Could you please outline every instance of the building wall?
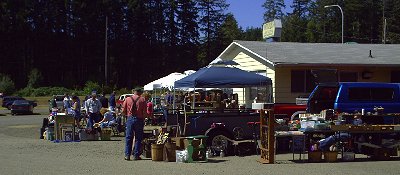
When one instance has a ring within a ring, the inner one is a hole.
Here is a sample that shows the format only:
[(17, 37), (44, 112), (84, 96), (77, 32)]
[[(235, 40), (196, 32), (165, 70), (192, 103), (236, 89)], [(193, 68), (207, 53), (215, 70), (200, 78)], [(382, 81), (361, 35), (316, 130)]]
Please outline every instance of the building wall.
[[(296, 70), (327, 69), (336, 69), (339, 71), (354, 72), (358, 72), (358, 82), (391, 82), (391, 70), (400, 70), (400, 68), (386, 67), (367, 67), (357, 66), (353, 67), (347, 66), (329, 66), (325, 67), (307, 66), (276, 67), (272, 68), (266, 66), (255, 59), (241, 52), (232, 59), (240, 65), (234, 66), (240, 69), (252, 72), (265, 73), (266, 70), (267, 77), (271, 78), (272, 82), (273, 98), (274, 103), (295, 103), (298, 96), (308, 96), (310, 93), (291, 93), (291, 71)], [(253, 99), (250, 99), (250, 88), (234, 88), (232, 93), (237, 93), (238, 95), (239, 104), (243, 105), (244, 103), (247, 107), (251, 107), (251, 103), (253, 102)], [(361, 72), (368, 71), (372, 73), (372, 77), (369, 79), (364, 79)]]
[[(291, 70), (302, 70), (321, 69), (321, 67), (316, 67), (308, 66), (310, 67), (300, 66), (295, 66), (291, 67), (287, 67), (275, 68), (276, 75), (275, 88), (275, 103), (296, 103), (296, 97), (300, 96), (308, 96), (310, 93), (291, 93)], [(329, 69), (337, 69), (339, 73), (340, 71), (351, 72), (358, 72), (358, 77), (357, 82), (391, 82), (391, 71), (396, 69), (395, 68), (385, 67), (374, 67), (370, 68), (366, 67), (359, 67), (338, 66), (334, 67), (323, 67)], [(362, 77), (362, 72), (367, 71), (372, 72), (372, 76), (369, 80)], [(340, 80), (340, 75), (339, 78)]]
[[(265, 71), (267, 76), (267, 77), (271, 79), (273, 88), (273, 92), (275, 92), (274, 88), (275, 78), (275, 71), (242, 52), (241, 52), (232, 60), (239, 64), (240, 65), (234, 66), (240, 69), (252, 72), (260, 73), (265, 75)], [(251, 103), (252, 103), (254, 99), (250, 99), (250, 88), (234, 88), (232, 93), (237, 93), (238, 95), (238, 99), (240, 104), (245, 104), (247, 108), (248, 107), (251, 107)], [(275, 97), (275, 94), (273, 94), (273, 97)]]

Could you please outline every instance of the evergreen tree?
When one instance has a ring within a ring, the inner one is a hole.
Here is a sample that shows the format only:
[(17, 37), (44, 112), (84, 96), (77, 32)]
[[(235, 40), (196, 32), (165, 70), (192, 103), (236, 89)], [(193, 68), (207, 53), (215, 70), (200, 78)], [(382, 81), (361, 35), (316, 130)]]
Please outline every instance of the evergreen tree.
[(199, 54), (199, 61), (201, 65), (206, 65), (215, 58), (219, 54), (218, 52), (222, 48), (216, 44), (218, 43), (217, 39), (217, 34), (223, 21), (225, 20), (225, 10), (229, 5), (223, 0), (201, 0), (197, 2), (200, 15), (199, 24), (200, 22), (200, 30), (204, 36), (202, 39), (202, 45), (201, 47), (202, 53)]
[(265, 10), (264, 17), (264, 21), (267, 22), (273, 21), (275, 19), (282, 19), (282, 18), (284, 15), (283, 10), (285, 7), (284, 0), (266, 0), (264, 4), (262, 5), (266, 11)]
[(229, 13), (226, 18), (221, 27), (219, 37), (220, 44), (222, 48), (226, 48), (233, 40), (239, 40), (241, 37), (242, 31), (239, 27), (237, 22), (233, 15), (234, 14)]

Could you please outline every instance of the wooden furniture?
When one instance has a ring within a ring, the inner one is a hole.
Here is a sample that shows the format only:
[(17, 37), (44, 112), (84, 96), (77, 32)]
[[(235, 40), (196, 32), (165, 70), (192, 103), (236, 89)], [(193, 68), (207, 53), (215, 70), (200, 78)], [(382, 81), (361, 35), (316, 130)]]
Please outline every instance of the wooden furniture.
[[(265, 164), (274, 164), (275, 162), (275, 118), (273, 112), (274, 111), (270, 109), (266, 110), (261, 109), (263, 110), (260, 110), (260, 138), (261, 142), (260, 149), (261, 158), (260, 158), (259, 162)], [(266, 113), (268, 114), (268, 118), (266, 119), (265, 115), (266, 116), (265, 112)]]
[(58, 140), (64, 140), (66, 139), (62, 137), (63, 131), (63, 129), (71, 129), (72, 133), (72, 141), (75, 140), (75, 121), (73, 116), (64, 114), (62, 113), (58, 113), (55, 117), (55, 122), (54, 126), (55, 132), (55, 139)]

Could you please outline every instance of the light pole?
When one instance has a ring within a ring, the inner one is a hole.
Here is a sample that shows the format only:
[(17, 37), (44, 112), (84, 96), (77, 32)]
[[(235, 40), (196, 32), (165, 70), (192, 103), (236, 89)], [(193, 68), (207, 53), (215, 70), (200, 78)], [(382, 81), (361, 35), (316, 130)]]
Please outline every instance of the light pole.
[(344, 29), (343, 31), (344, 27), (344, 17), (342, 9), (339, 5), (327, 5), (323, 7), (325, 8), (334, 7), (338, 7), (340, 9), (341, 13), (342, 17), (341, 15), (342, 19), (342, 45), (344, 43), (343, 36)]

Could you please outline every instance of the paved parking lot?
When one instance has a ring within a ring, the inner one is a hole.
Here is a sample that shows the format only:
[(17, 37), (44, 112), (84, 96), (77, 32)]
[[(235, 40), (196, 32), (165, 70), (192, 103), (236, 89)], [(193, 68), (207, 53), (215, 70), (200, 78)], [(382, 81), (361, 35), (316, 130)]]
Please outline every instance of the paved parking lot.
[(259, 157), (255, 155), (243, 157), (233, 156), (221, 158), (219, 157), (212, 158), (209, 163), (196, 163), (190, 164), (170, 162), (155, 162), (148, 159), (140, 161), (132, 161), (128, 162), (123, 160), (124, 137), (113, 137), (113, 141), (94, 141), (63, 143), (55, 143), (44, 140), (39, 140), (39, 128), (42, 122), (42, 118), (47, 116), (45, 109), (39, 110), (35, 110), (35, 115), (27, 115), (11, 116), (8, 110), (0, 109), (0, 138), (1, 142), (0, 147), (0, 174), (113, 174), (197, 174), (286, 174), (359, 174), (399, 174), (400, 170), (399, 161), (365, 161), (366, 159), (359, 160), (355, 162), (319, 163), (300, 163), (289, 161), (293, 158), (291, 154), (278, 154), (276, 157), (278, 163), (273, 165), (261, 164), (256, 161)]

